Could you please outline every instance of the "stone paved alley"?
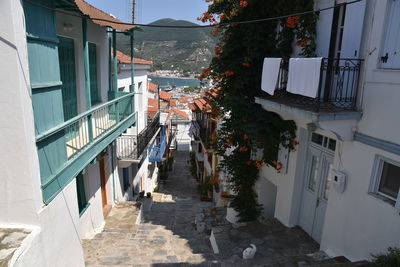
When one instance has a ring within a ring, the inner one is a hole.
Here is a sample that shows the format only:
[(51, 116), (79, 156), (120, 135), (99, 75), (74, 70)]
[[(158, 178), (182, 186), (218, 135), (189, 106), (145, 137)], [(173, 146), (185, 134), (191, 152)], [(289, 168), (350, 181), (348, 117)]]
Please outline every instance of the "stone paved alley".
[[(211, 203), (200, 201), (196, 191), (197, 181), (191, 177), (189, 170), (188, 153), (178, 152), (174, 153), (175, 165), (162, 191), (153, 195), (154, 202), (150, 211), (145, 213), (141, 224), (135, 224), (138, 213), (137, 205), (132, 203), (118, 204), (114, 207), (107, 219), (103, 232), (90, 239), (83, 242), (85, 254), (86, 265), (91, 267), (110, 266), (269, 266), (308, 266), (306, 254), (318, 251), (318, 244), (313, 241), (299, 228), (286, 228), (276, 221), (270, 221), (263, 223), (253, 223), (237, 228), (228, 225), (220, 227), (221, 231), (218, 242), (220, 253), (214, 255), (209, 239), (210, 231), (197, 232), (194, 222), (197, 215), (211, 208)], [(255, 258), (251, 260), (241, 260), (242, 251), (251, 243), (256, 244), (258, 249)]]

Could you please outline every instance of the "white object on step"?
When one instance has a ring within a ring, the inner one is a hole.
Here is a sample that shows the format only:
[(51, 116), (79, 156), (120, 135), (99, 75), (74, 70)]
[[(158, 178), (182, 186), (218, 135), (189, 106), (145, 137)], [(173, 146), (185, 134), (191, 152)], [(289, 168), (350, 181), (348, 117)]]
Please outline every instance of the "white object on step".
[(243, 252), (243, 259), (250, 259), (254, 258), (255, 254), (257, 250), (256, 246), (254, 244), (250, 244), (250, 247), (246, 248)]
[(261, 89), (271, 95), (273, 95), (276, 88), (277, 88), (279, 76), (280, 71), (281, 67), (282, 58), (265, 58), (264, 60), (262, 74)]
[(322, 58), (291, 58), (289, 62), (288, 82), (287, 87), (287, 91), (294, 94), (297, 94), (313, 98), (317, 98), (318, 93), (320, 78)]
[(227, 221), (228, 221), (233, 224), (237, 223), (239, 220), (239, 214), (238, 212), (233, 209), (235, 208), (230, 207), (231, 201), (227, 206), (227, 212), (226, 217)]

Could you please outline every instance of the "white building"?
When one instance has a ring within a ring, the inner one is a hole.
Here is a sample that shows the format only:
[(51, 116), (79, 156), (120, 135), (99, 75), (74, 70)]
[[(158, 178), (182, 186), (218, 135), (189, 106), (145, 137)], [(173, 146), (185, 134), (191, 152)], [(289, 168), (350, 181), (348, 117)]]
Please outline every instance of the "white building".
[[(398, 27), (400, 23), (400, 2), (393, 0), (366, 0), (352, 4), (344, 5), (321, 12), (317, 24), (317, 55), (325, 58), (322, 63), (322, 75), (317, 97), (311, 98), (285, 92), (286, 88), (279, 88), (280, 94), (276, 90), (274, 98), (268, 96), (257, 98), (256, 102), (262, 105), (264, 109), (275, 112), (286, 120), (293, 120), (298, 125), (297, 133), (299, 144), (295, 152), (280, 151), (279, 158), (285, 166), (279, 174), (272, 168), (263, 167), (257, 187), (260, 202), (264, 207), (265, 217), (275, 217), (285, 225), (290, 227), (298, 225), (302, 228), (321, 245), (322, 250), (333, 256), (343, 255), (351, 260), (369, 259), (372, 253), (384, 253), (388, 247), (399, 247), (400, 233), (400, 181), (400, 129), (399, 124), (400, 74), (400, 36)], [(328, 7), (345, 1), (322, 1), (316, 1), (316, 8)]]
[(133, 91), (131, 86), (132, 82), (131, 77), (131, 57), (126, 55), (117, 50), (118, 66), (118, 91), (127, 94), (130, 92), (136, 92), (135, 105), (135, 114), (137, 114), (137, 122), (134, 126), (129, 128), (122, 136), (117, 139), (117, 151), (119, 180), (117, 181), (116, 199), (120, 200), (137, 200), (140, 192), (152, 192), (157, 185), (158, 170), (157, 163), (149, 161), (149, 149), (154, 146), (159, 129), (159, 117), (158, 113), (148, 113), (148, 100), (149, 96), (148, 89), (148, 72), (153, 62), (135, 58), (134, 61), (134, 78), (135, 86)]
[[(121, 175), (117, 168), (118, 160), (115, 139), (134, 126), (145, 127), (146, 118), (143, 113), (147, 105), (131, 91), (123, 95), (118, 90), (118, 78), (112, 74), (118, 71), (115, 36), (122, 33), (131, 34), (132, 26), (119, 24), (119, 20), (81, 0), (55, 1), (51, 0), (29, 1), (4, 0), (0, 2), (0, 26), (2, 33), (0, 40), (0, 88), (1, 99), (0, 109), (3, 115), (0, 124), (2, 131), (0, 147), (4, 153), (0, 162), (4, 171), (0, 180), (0, 229), (25, 229), (28, 234), (19, 247), (9, 251), (9, 266), (84, 266), (82, 239), (92, 236), (103, 228), (105, 217), (115, 201), (119, 199), (117, 184)], [(140, 63), (137, 72), (138, 81), (136, 90), (140, 90), (140, 81), (144, 86), (147, 81)], [(136, 120), (134, 107), (142, 107), (140, 121)], [(95, 18), (104, 18), (109, 22), (92, 20)], [(74, 17), (58, 11), (69, 11)]]

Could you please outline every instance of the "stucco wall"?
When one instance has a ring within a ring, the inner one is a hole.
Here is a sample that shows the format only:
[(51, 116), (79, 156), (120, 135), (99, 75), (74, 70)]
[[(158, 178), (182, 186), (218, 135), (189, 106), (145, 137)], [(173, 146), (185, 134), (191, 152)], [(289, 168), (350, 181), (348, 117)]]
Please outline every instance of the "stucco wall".
[(1, 56), (0, 67), (0, 79), (1, 83), (0, 98), (0, 110), (1, 114), (0, 123), (1, 132), (0, 149), (3, 153), (0, 162), (2, 173), (0, 181), (0, 224), (7, 224), (11, 223), (39, 225), (37, 212), (43, 204), (40, 186), (40, 174), (35, 139), (28, 64), (25, 26), (23, 10), (20, 1), (5, 0), (0, 2), (0, 29), (2, 33), (0, 37), (0, 52)]
[(180, 151), (189, 151), (190, 149), (191, 138), (189, 134), (190, 123), (192, 123), (189, 121), (187, 122), (178, 122), (177, 125), (176, 142), (177, 140), (177, 150)]
[[(400, 221), (399, 210), (390, 204), (372, 195), (368, 194), (369, 187), (372, 176), (372, 171), (375, 155), (379, 155), (394, 159), (400, 162), (400, 157), (384, 151), (356, 142), (346, 142), (344, 144), (340, 159), (343, 165), (342, 169), (347, 175), (346, 188), (344, 192), (340, 193), (334, 189), (330, 190), (321, 247), (332, 255), (344, 255), (352, 260), (357, 260), (371, 257), (370, 253), (384, 252), (388, 246), (400, 247)], [(336, 155), (335, 161), (338, 161), (340, 156)]]

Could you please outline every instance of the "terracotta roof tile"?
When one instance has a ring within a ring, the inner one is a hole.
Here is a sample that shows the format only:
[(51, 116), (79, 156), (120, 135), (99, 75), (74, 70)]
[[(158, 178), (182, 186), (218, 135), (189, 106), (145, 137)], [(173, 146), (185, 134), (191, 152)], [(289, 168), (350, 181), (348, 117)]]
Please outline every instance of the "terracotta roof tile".
[(160, 98), (163, 100), (169, 101), (172, 97), (172, 94), (169, 93), (164, 91), (160, 91)]
[(157, 93), (158, 85), (150, 82), (148, 84), (148, 91), (152, 92)]
[(189, 115), (185, 112), (181, 110), (174, 108), (173, 108), (170, 110), (168, 111), (171, 112), (179, 116), (183, 117), (183, 118), (188, 120), (190, 119)]
[(150, 98), (148, 98), (148, 111), (150, 112), (154, 112), (159, 110), (158, 101), (158, 100)]
[(171, 102), (168, 104), (172, 107), (173, 106), (177, 106), (177, 100), (170, 99), (172, 100), (168, 101)]
[[(92, 22), (101, 26), (106, 27), (110, 27), (116, 30), (125, 31), (134, 28), (134, 26), (130, 25), (118, 24), (123, 22), (119, 20), (107, 13), (97, 8), (82, 0), (75, 0), (75, 3), (79, 9), (83, 14), (88, 15)], [(101, 20), (96, 20), (96, 19), (100, 19)], [(103, 21), (106, 20), (108, 21)]]
[[(131, 62), (131, 57), (125, 54), (120, 51), (117, 50), (117, 58), (120, 63), (126, 64), (130, 64)], [(154, 62), (146, 60), (135, 58), (134, 59), (134, 64), (148, 65), (152, 65), (153, 63)]]
[(195, 105), (191, 103), (192, 104), (189, 104), (190, 111), (191, 110), (193, 111), (196, 110), (196, 106)]

